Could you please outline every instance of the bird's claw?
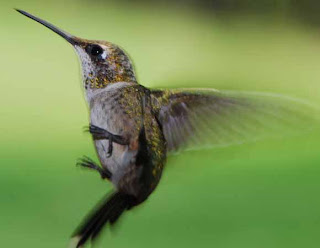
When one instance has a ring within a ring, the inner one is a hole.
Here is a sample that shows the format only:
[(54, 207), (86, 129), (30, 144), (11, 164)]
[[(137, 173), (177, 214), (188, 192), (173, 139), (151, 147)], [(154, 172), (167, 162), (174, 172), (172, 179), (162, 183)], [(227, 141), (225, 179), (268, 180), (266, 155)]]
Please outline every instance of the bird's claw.
[(78, 159), (77, 163), (75, 164), (78, 166), (80, 166), (91, 169), (98, 171), (100, 175), (103, 179), (106, 178), (110, 179), (111, 177), (111, 172), (109, 170), (102, 168), (98, 165), (90, 158), (86, 156), (81, 157), (83, 158)]
[(121, 145), (127, 145), (127, 143), (123, 137), (118, 135), (113, 134), (104, 129), (103, 129), (92, 124), (90, 124), (87, 130), (93, 135), (94, 139), (107, 139), (109, 140), (109, 144), (107, 154), (107, 158), (111, 157), (113, 152), (113, 144), (114, 142)]
[(91, 124), (90, 124), (88, 128), (88, 131), (95, 137), (93, 138), (102, 139), (109, 139), (109, 138), (111, 134), (107, 131), (106, 130)]
[(111, 157), (113, 150), (113, 139), (111, 136), (109, 139), (108, 151), (107, 154), (107, 158)]

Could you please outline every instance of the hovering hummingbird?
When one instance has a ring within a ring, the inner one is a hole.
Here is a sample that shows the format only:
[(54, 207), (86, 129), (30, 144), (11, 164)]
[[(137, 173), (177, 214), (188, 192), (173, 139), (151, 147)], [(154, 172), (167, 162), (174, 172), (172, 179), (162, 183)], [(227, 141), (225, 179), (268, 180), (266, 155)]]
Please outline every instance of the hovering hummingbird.
[(158, 90), (148, 89), (138, 83), (132, 63), (127, 54), (118, 46), (106, 41), (90, 40), (82, 39), (65, 32), (49, 23), (22, 10), (17, 11), (45, 26), (62, 37), (73, 46), (81, 61), (83, 78), (83, 86), (90, 111), (90, 118), (89, 131), (92, 135), (100, 164), (95, 163), (92, 159), (85, 157), (79, 161), (78, 165), (97, 171), (103, 179), (111, 181), (115, 189), (114, 193), (108, 196), (104, 200), (75, 231), (73, 235), (76, 240), (76, 247), (82, 247), (89, 239), (94, 240), (102, 229), (107, 223), (114, 224), (122, 213), (144, 202), (156, 188), (160, 179), (169, 153), (207, 146), (222, 146), (241, 143), (270, 135), (278, 135), (291, 130), (308, 129), (314, 119), (313, 106), (300, 100), (273, 94), (225, 91), (220, 91), (212, 89), (192, 89)]

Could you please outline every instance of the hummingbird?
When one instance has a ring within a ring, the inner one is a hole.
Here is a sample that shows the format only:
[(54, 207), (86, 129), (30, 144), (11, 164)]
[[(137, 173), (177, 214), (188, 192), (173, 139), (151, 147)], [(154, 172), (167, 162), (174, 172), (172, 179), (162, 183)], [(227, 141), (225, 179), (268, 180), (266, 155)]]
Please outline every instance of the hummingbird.
[(314, 121), (314, 106), (305, 101), (277, 94), (238, 91), (223, 91), (212, 89), (150, 89), (138, 83), (132, 61), (124, 50), (118, 46), (108, 41), (82, 39), (66, 32), (44, 20), (22, 10), (16, 9), (20, 13), (43, 25), (65, 39), (75, 50), (80, 60), (83, 78), (82, 83), (89, 110), (90, 121), (88, 130), (92, 136), (99, 163), (95, 162), (88, 157), (83, 157), (78, 161), (78, 165), (98, 172), (102, 179), (109, 181), (114, 185), (114, 191), (106, 196), (102, 201), (88, 216), (75, 231), (72, 236), (76, 241), (75, 247), (83, 247), (87, 241), (95, 239), (106, 224), (113, 226), (122, 214), (146, 201), (156, 188), (161, 178), (166, 163), (167, 155), (191, 149), (239, 144), (249, 141), (254, 141), (262, 137), (282, 135), (286, 132), (309, 129)]

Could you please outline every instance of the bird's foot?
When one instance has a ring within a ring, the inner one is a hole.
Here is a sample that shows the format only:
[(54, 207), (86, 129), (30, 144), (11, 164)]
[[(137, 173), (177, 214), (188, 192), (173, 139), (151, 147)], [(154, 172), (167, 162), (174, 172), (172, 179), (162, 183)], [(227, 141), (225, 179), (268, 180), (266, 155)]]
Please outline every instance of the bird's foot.
[(108, 148), (107, 157), (109, 157), (112, 155), (113, 149), (113, 142), (114, 142), (121, 145), (127, 145), (127, 143), (123, 137), (122, 136), (113, 134), (106, 130), (91, 124), (90, 125), (88, 131), (92, 134), (94, 139), (107, 139), (109, 140), (109, 144)]
[(112, 175), (110, 171), (106, 169), (101, 167), (94, 162), (93, 160), (86, 156), (83, 156), (83, 157), (79, 159), (76, 165), (91, 169), (98, 171), (102, 179), (106, 179), (104, 178), (110, 179)]

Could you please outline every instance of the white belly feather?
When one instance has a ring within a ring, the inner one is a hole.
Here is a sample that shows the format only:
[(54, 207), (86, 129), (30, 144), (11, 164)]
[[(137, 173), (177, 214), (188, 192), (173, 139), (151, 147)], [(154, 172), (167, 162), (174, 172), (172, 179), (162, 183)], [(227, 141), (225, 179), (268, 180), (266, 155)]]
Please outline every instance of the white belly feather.
[[(95, 140), (96, 151), (97, 151), (100, 161), (103, 167), (108, 169), (112, 174), (112, 181), (115, 186), (117, 186), (119, 180), (122, 176), (124, 169), (130, 164), (134, 163), (137, 151), (133, 151), (129, 150), (128, 146), (119, 145), (113, 142), (113, 151), (111, 157), (108, 158), (107, 155), (109, 144), (109, 140)], [(99, 101), (99, 95), (94, 96), (96, 98), (91, 100), (95, 101), (90, 110), (90, 118), (91, 124), (107, 130), (112, 134), (121, 135), (121, 123), (118, 122), (122, 120), (120, 119), (116, 121), (110, 121), (109, 115), (114, 115), (113, 109), (107, 105), (105, 101)], [(105, 92), (101, 92), (105, 96), (109, 94), (111, 95), (113, 90), (118, 90), (119, 86), (108, 89), (107, 87)], [(127, 84), (123, 84), (123, 86), (127, 86)]]

